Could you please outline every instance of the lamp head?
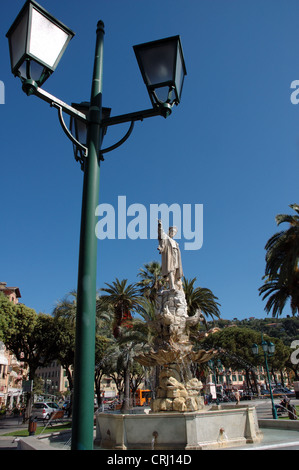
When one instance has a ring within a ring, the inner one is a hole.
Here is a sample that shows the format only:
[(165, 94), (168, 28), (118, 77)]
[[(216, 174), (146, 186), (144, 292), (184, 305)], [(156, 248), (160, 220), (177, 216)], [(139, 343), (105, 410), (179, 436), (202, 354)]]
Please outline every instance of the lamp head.
[(268, 350), (269, 354), (274, 354), (275, 352), (275, 344), (273, 342), (269, 342), (268, 346)]
[(262, 341), (262, 348), (264, 352), (264, 353), (268, 353), (268, 343), (266, 341)]
[(142, 76), (150, 97), (153, 106), (168, 106), (171, 108), (174, 104), (178, 105), (180, 101), (185, 74), (187, 74), (185, 64), (181, 42), (179, 36), (175, 36), (138, 45), (133, 47)]
[(12, 72), (15, 76), (19, 76), (24, 84), (27, 80), (27, 84), (35, 87), (40, 86), (46, 81), (56, 68), (69, 42), (75, 34), (55, 18), (37, 3), (33, 0), (27, 0), (11, 27), (6, 35), (9, 42), (11, 65)]
[[(87, 136), (88, 128), (87, 123), (75, 117), (71, 117), (70, 122), (70, 129), (71, 133), (77, 142), (86, 147), (87, 145)], [(88, 118), (89, 113), (90, 109), (90, 102), (85, 101), (80, 103), (72, 103), (72, 107), (77, 110), (84, 114)], [(79, 146), (74, 143), (73, 148), (75, 160), (81, 162), (81, 167), (84, 162), (84, 154), (83, 150)], [(105, 119), (109, 117), (111, 112), (111, 108), (102, 107), (102, 118)], [(105, 128), (103, 132), (106, 133), (107, 129)]]

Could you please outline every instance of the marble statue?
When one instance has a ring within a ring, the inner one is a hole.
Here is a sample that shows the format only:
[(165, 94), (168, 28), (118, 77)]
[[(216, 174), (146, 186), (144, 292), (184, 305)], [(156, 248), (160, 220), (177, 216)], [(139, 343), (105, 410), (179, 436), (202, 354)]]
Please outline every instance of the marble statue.
[(182, 283), (181, 279), (183, 276), (183, 270), (182, 266), (180, 249), (178, 244), (173, 238), (177, 232), (177, 227), (169, 227), (169, 231), (168, 235), (164, 232), (161, 220), (158, 220), (158, 235), (159, 245), (158, 249), (162, 257), (162, 275), (166, 278), (168, 278), (169, 285), (169, 289), (177, 289), (182, 290)]
[(198, 411), (204, 409), (204, 403), (201, 395), (202, 383), (196, 378), (191, 378), (189, 366), (191, 362), (203, 363), (214, 357), (216, 351), (212, 349), (208, 351), (202, 350), (194, 350), (190, 335), (190, 328), (201, 321), (201, 313), (199, 309), (193, 317), (188, 316), (186, 299), (182, 284), (183, 272), (179, 245), (173, 238), (176, 233), (176, 227), (170, 227), (168, 236), (163, 230), (161, 220), (158, 220), (158, 230), (159, 250), (162, 256), (162, 275), (168, 279), (168, 288), (164, 288), (158, 292), (155, 301), (155, 318), (149, 321), (149, 325), (154, 333), (153, 343), (136, 358), (139, 363), (145, 366), (160, 366), (159, 384), (156, 390), (156, 396), (151, 402), (152, 412), (171, 411), (183, 412), (188, 411)]

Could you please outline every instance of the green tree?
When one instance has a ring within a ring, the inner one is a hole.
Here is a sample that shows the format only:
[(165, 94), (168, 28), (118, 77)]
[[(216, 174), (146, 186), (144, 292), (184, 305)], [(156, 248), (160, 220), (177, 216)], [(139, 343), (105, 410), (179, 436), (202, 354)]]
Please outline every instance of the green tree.
[[(25, 362), (28, 366), (29, 370), (29, 375), (28, 379), (33, 381), (38, 367), (44, 366), (56, 358), (57, 350), (57, 339), (56, 334), (55, 321), (52, 316), (44, 314), (38, 314), (32, 309), (22, 304), (13, 305), (9, 307), (2, 299), (2, 308), (0, 307), (0, 311), (2, 319), (2, 337), (6, 348), (14, 354), (17, 360)], [(29, 418), (31, 411), (33, 395), (28, 392), (26, 414), (26, 418)]]
[[(76, 292), (71, 290), (62, 300), (58, 301), (56, 306), (53, 311), (53, 316), (55, 320), (56, 335), (59, 346), (56, 359), (58, 360), (66, 372), (66, 373), (71, 393), (73, 389), (73, 368), (74, 364), (75, 342), (76, 307)], [(72, 411), (72, 392), (70, 396), (71, 397), (70, 412)]]
[[(69, 384), (70, 391), (73, 391), (73, 374), (75, 345), (75, 330), (77, 306), (77, 293), (73, 290), (66, 295), (62, 300), (58, 301), (53, 313), (53, 315), (56, 321), (55, 326), (56, 326), (57, 342), (59, 346), (56, 359), (60, 362), (66, 373)], [(110, 320), (110, 328), (111, 326), (111, 313), (107, 312), (107, 308), (103, 309), (99, 298), (98, 300), (97, 319), (96, 332), (97, 330), (96, 347), (96, 357), (98, 356), (100, 347), (97, 339), (100, 331), (109, 336), (109, 330), (107, 326)], [(95, 372), (96, 389), (98, 392), (98, 371)], [(72, 393), (71, 395), (71, 403), (72, 401)], [(72, 408), (72, 402), (70, 408)]]
[(60, 300), (56, 303), (56, 306), (53, 311), (53, 314), (56, 319), (59, 318), (63, 318), (68, 320), (70, 325), (74, 326), (75, 327), (76, 320), (77, 302), (77, 294), (75, 290), (72, 290), (67, 294)]
[(6, 342), (4, 341), (6, 336), (8, 336), (9, 332), (9, 324), (10, 320), (14, 317), (15, 313), (15, 307), (13, 303), (1, 292), (0, 293), (0, 341)]
[(132, 334), (132, 330), (127, 330), (117, 341), (119, 348), (118, 364), (123, 372), (124, 384), (124, 397), (121, 409), (121, 412), (128, 412), (130, 405), (130, 391), (132, 391), (133, 398), (138, 387), (144, 378), (145, 374), (145, 370), (135, 359), (141, 352), (142, 348), (140, 344)]
[(111, 366), (111, 361), (110, 359), (113, 352), (113, 344), (115, 340), (102, 335), (96, 334), (96, 352), (95, 361), (96, 365), (95, 370), (95, 389), (99, 407), (102, 402), (102, 391), (101, 382), (104, 376), (112, 373)]
[(276, 233), (268, 240), (265, 246), (266, 252), (265, 281), (263, 286), (259, 289), (260, 295), (264, 295), (263, 300), (269, 297), (265, 309), (268, 314), (272, 310), (272, 316), (280, 315), (285, 307), (287, 300), (290, 300), (291, 309), (293, 315), (299, 312), (299, 270), (298, 266), (299, 256), (299, 207), (296, 203), (289, 206), (297, 213), (294, 215), (280, 214), (276, 216), (276, 224), (289, 223), (289, 228)]
[[(106, 283), (107, 287), (100, 290), (107, 294), (102, 296), (98, 305), (112, 307), (114, 314), (114, 320), (113, 333), (114, 337), (118, 339), (122, 336), (122, 325), (125, 319), (126, 322), (131, 318), (132, 312), (140, 308), (140, 303), (142, 300), (138, 287), (134, 284), (127, 284), (127, 279), (120, 281), (117, 279), (111, 284)], [(130, 384), (129, 377), (130, 379), (131, 355), (131, 351), (132, 347), (127, 343), (126, 346), (122, 348), (122, 352), (118, 359), (118, 364), (123, 365), (124, 377), (124, 398), (122, 408), (122, 412), (127, 412), (129, 408)], [(132, 326), (127, 323), (126, 326)]]
[(203, 342), (204, 347), (213, 348), (217, 349), (219, 352), (219, 357), (222, 363), (227, 369), (230, 368), (234, 370), (243, 369), (245, 372), (247, 386), (251, 387), (251, 378), (255, 384), (256, 383), (256, 379), (254, 371), (255, 367), (259, 362), (252, 352), (252, 345), (259, 342), (260, 338), (260, 334), (248, 328), (243, 328), (234, 327), (230, 328), (225, 328), (208, 336)]
[(129, 341), (134, 343), (137, 346), (144, 351), (146, 349), (150, 348), (157, 334), (155, 326), (156, 318), (156, 310), (154, 302), (150, 301), (148, 298), (140, 299), (140, 303), (138, 307), (138, 317), (134, 318), (130, 331), (127, 331), (123, 342)]
[(71, 393), (73, 389), (73, 371), (74, 361), (75, 339), (75, 327), (71, 324), (69, 319), (61, 317), (57, 317), (55, 325), (56, 333), (57, 348), (56, 359), (58, 360), (65, 371)]
[(282, 223), (289, 223), (289, 228), (274, 234), (268, 241), (265, 247), (266, 251), (266, 263), (265, 274), (271, 278), (279, 275), (281, 280), (291, 279), (294, 273), (298, 270), (299, 250), (299, 207), (296, 203), (289, 206), (296, 212), (296, 215), (278, 214), (275, 219), (278, 226)]
[(213, 318), (220, 318), (220, 312), (218, 306), (221, 305), (217, 302), (218, 298), (214, 295), (210, 289), (201, 287), (194, 287), (194, 285), (196, 278), (191, 279), (193, 280), (187, 280), (184, 276), (183, 281), (183, 287), (185, 294), (187, 304), (188, 314), (190, 316), (194, 316), (199, 309), (205, 318), (209, 316)]
[[(151, 350), (155, 339), (157, 335), (156, 318), (156, 313), (155, 304), (147, 298), (144, 298), (138, 310), (138, 317), (134, 318), (132, 329), (128, 330), (119, 340), (120, 344), (128, 342), (132, 344), (134, 357), (138, 357), (142, 353)], [(138, 374), (141, 369), (145, 375), (150, 376), (150, 381), (154, 389), (157, 387), (159, 374), (161, 366), (157, 365), (156, 366), (147, 368), (144, 370), (143, 366), (137, 368)], [(131, 385), (131, 390), (138, 388)], [(134, 361), (132, 365), (136, 366), (136, 361)], [(135, 375), (135, 385), (137, 380)]]
[(134, 284), (127, 284), (127, 278), (120, 281), (117, 279), (111, 284), (106, 283), (107, 287), (99, 289), (107, 294), (101, 296), (97, 303), (97, 310), (104, 306), (113, 308), (114, 316), (113, 334), (117, 339), (121, 334), (121, 330), (122, 322), (131, 317), (133, 311), (138, 309), (142, 300), (138, 287)]
[(266, 279), (265, 283), (259, 289), (259, 295), (263, 295), (262, 300), (267, 300), (266, 304), (264, 308), (268, 315), (272, 311), (272, 317), (276, 317), (282, 315), (284, 309), (289, 301), (292, 313), (294, 315), (299, 312), (299, 271), (296, 271), (292, 276), (291, 280), (287, 279), (282, 279), (278, 275), (274, 277)]
[[(257, 366), (265, 367), (265, 360), (261, 345), (261, 333), (250, 328), (242, 327), (232, 327), (230, 328), (225, 328), (215, 333), (208, 336), (203, 342), (203, 344), (219, 350), (221, 361), (226, 368), (231, 368), (235, 370), (242, 369), (245, 371), (246, 381), (251, 387), (251, 378), (256, 387), (257, 381), (255, 371)], [(268, 356), (268, 363), (269, 369), (275, 378), (274, 371), (283, 369), (287, 364), (289, 357), (289, 350), (280, 339), (271, 337), (264, 333), (264, 340), (275, 343), (275, 352), (273, 356)], [(260, 354), (256, 357), (252, 351), (252, 344), (259, 344)]]
[(155, 301), (157, 293), (166, 283), (164, 278), (162, 275), (162, 270), (161, 265), (158, 261), (153, 261), (144, 265), (144, 269), (140, 269), (138, 275), (142, 280), (136, 284), (140, 287), (141, 294), (147, 298), (151, 301)]

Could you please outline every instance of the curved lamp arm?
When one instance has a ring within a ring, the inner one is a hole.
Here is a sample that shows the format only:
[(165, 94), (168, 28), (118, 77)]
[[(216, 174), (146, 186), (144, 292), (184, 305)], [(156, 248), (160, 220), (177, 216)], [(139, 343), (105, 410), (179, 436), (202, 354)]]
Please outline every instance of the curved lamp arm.
[(73, 143), (74, 144), (83, 151), (85, 155), (83, 156), (87, 157), (88, 155), (88, 149), (75, 138), (71, 133), (67, 127), (64, 120), (63, 115), (63, 111), (62, 106), (57, 103), (52, 103), (52, 107), (54, 107), (58, 110), (58, 114), (59, 120), (63, 130), (67, 136)]
[(129, 129), (123, 138), (121, 139), (115, 144), (105, 149), (100, 150), (100, 154), (108, 153), (109, 152), (117, 148), (123, 144), (130, 136), (133, 130), (134, 126), (134, 121), (131, 121), (131, 123)]
[[(88, 157), (88, 149), (73, 136), (65, 124), (63, 117), (63, 112), (66, 112), (67, 114), (88, 124), (88, 119), (86, 115), (37, 86), (37, 84), (31, 80), (26, 80), (23, 85), (23, 89), (27, 95), (34, 95), (42, 99), (58, 110), (58, 117), (63, 130), (67, 136), (73, 143), (78, 148), (84, 152), (84, 156)], [(146, 118), (157, 116), (161, 116), (166, 118), (171, 114), (172, 106), (168, 103), (162, 103), (159, 105), (154, 105), (153, 108), (131, 113), (106, 118), (101, 121), (101, 128), (104, 129), (110, 126), (127, 122), (130, 122), (130, 127), (124, 137), (115, 144), (100, 151), (99, 159), (103, 160), (102, 154), (107, 153), (122, 145), (129, 137), (133, 130), (135, 121), (142, 121)]]

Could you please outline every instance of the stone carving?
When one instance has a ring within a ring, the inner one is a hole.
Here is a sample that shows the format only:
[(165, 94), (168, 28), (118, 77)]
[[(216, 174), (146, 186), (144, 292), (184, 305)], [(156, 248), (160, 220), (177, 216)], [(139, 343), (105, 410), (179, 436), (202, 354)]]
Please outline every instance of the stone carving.
[(207, 361), (215, 355), (215, 350), (206, 351), (202, 350), (194, 351), (193, 346), (189, 338), (189, 331), (190, 327), (197, 324), (201, 318), (201, 314), (199, 310), (194, 317), (188, 317), (186, 300), (181, 280), (183, 272), (179, 247), (173, 237), (175, 233), (175, 227), (170, 227), (168, 236), (163, 230), (160, 219), (158, 225), (159, 250), (162, 255), (162, 275), (168, 278), (169, 288), (158, 293), (156, 300), (155, 318), (149, 326), (155, 331), (155, 339), (152, 347), (137, 357), (139, 363), (146, 366), (162, 366), (159, 378), (159, 385), (156, 391), (156, 398), (151, 401), (152, 412), (167, 411), (177, 411), (181, 412), (201, 410), (204, 406), (200, 393), (203, 384), (198, 380), (190, 377), (189, 367), (190, 361), (201, 363)]
[(157, 390), (157, 397), (152, 404), (152, 409), (154, 412), (163, 411), (177, 411), (181, 412), (190, 411), (196, 411), (204, 408), (204, 403), (202, 398), (200, 395), (200, 391), (202, 388), (202, 383), (195, 378), (191, 379), (185, 385), (181, 381), (180, 365), (174, 364), (169, 364), (163, 368), (159, 378), (160, 379), (159, 386)]
[(196, 362), (205, 362), (215, 355), (215, 350), (205, 351), (204, 350), (194, 351), (192, 343), (190, 341), (188, 327), (198, 322), (200, 318), (200, 313), (193, 317), (188, 317), (185, 295), (183, 290), (166, 290), (158, 293), (156, 303), (156, 319), (152, 322), (151, 327), (155, 330), (156, 334), (155, 340), (153, 346), (149, 351), (144, 353), (137, 358), (138, 362), (143, 365), (150, 366), (159, 365), (163, 367), (159, 376), (159, 386), (156, 392), (156, 399), (151, 401), (152, 411), (156, 412), (161, 411), (196, 411), (202, 409), (204, 406), (200, 393), (202, 386), (201, 382), (194, 378), (190, 379), (188, 366), (191, 361)]

